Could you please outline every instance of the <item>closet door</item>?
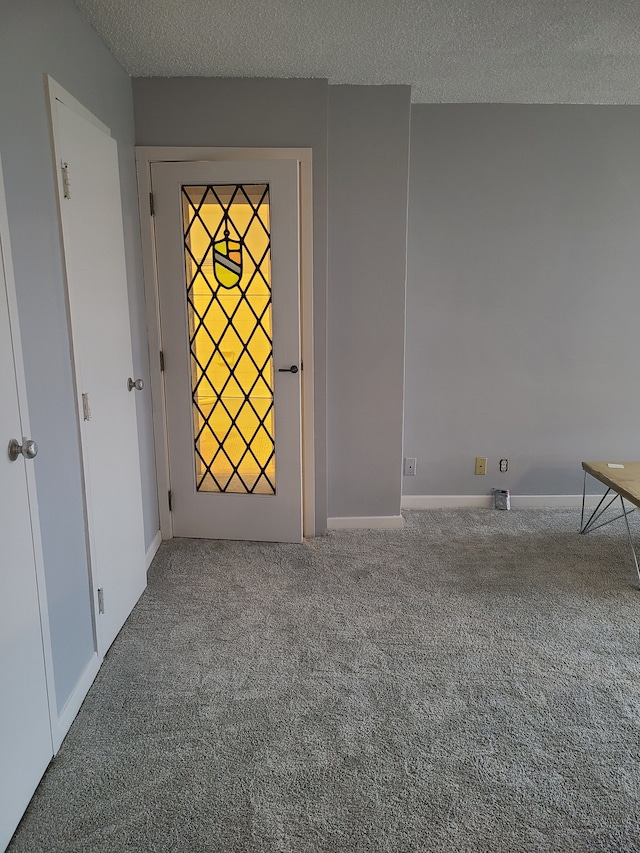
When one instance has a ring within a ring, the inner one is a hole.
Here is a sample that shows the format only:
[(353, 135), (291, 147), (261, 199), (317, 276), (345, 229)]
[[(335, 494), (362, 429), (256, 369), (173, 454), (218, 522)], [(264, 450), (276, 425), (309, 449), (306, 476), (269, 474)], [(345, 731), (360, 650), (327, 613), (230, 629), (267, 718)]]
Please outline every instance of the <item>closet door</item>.
[(0, 563), (0, 851), (6, 847), (53, 754), (45, 657), (46, 602), (42, 580), (38, 575), (39, 548), (37, 518), (31, 514), (31, 506), (36, 507), (33, 471), (35, 447), (29, 443), (29, 429), (22, 375), (22, 363), (7, 230), (1, 168), (0, 169), (0, 401), (0, 540), (2, 544)]
[(82, 439), (83, 467), (99, 655), (105, 654), (146, 586), (146, 572), (136, 408), (136, 395), (150, 392), (133, 374), (131, 339), (117, 145), (105, 128), (57, 98), (54, 107), (55, 150), (59, 168), (59, 195), (79, 419)]

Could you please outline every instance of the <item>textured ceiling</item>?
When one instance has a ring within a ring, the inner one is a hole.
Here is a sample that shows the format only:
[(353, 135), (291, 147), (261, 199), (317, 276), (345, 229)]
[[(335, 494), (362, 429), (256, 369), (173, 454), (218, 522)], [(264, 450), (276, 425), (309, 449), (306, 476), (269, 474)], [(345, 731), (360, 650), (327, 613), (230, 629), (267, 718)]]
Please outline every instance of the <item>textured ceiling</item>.
[(131, 76), (322, 77), (335, 84), (411, 84), (413, 102), (623, 103), (640, 104), (640, 0), (76, 0), (76, 5), (103, 38)]

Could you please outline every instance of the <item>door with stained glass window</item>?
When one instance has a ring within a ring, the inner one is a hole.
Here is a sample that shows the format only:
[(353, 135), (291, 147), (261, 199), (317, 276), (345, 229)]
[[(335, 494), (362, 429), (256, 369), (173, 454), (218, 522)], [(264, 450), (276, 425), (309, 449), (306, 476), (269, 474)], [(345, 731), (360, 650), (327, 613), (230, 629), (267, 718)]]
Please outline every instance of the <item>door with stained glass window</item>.
[(165, 396), (174, 535), (273, 541), (302, 541), (302, 528), (298, 161), (271, 160), (255, 162), (200, 162), (156, 163), (151, 166), (155, 213), (156, 253), (164, 364)]

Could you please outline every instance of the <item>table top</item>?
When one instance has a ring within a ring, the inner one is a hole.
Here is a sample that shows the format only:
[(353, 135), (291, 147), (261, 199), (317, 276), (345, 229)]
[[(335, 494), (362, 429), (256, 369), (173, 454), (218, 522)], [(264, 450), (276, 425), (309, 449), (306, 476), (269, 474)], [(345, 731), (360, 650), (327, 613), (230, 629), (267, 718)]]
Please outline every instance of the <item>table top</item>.
[(582, 468), (592, 476), (636, 506), (640, 508), (640, 462), (582, 462)]

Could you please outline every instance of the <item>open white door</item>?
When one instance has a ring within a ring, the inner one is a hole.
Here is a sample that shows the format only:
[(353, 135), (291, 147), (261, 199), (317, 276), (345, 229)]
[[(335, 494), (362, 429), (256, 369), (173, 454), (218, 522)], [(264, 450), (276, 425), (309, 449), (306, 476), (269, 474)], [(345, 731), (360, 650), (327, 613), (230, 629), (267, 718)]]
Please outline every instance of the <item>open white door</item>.
[(151, 168), (155, 216), (156, 254), (163, 356), (168, 447), (174, 536), (300, 542), (302, 538), (302, 491), (299, 212), (298, 161), (294, 160), (157, 162)]
[[(0, 401), (0, 537), (2, 552), (0, 560), (0, 851), (5, 849), (53, 754), (45, 652), (46, 602), (42, 576), (38, 577), (40, 557), (33, 471), (35, 460), (28, 458), (33, 451), (24, 436), (30, 436), (22, 376), (22, 360), (14, 297), (1, 171), (0, 168)], [(24, 452), (7, 452), (11, 438), (22, 448)]]
[(93, 119), (57, 99), (53, 111), (55, 151), (58, 166), (59, 194), (78, 407), (81, 432), (88, 532), (100, 655), (105, 653), (146, 586), (146, 572), (135, 394), (142, 393), (128, 383), (133, 379), (132, 354), (119, 175), (116, 141)]

